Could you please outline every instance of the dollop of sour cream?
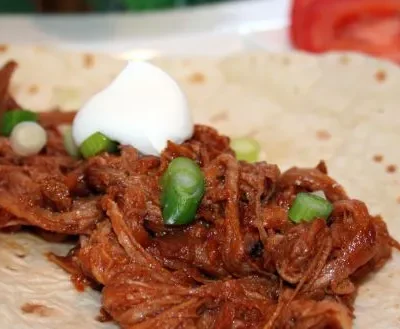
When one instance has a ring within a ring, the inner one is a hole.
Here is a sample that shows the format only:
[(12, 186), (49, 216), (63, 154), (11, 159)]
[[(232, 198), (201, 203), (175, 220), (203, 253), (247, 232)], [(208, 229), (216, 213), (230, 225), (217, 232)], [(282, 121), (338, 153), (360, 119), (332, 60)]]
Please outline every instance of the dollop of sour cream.
[(175, 143), (181, 143), (188, 139), (192, 136), (194, 127), (186, 98), (179, 86), (170, 76), (159, 68), (149, 63), (131, 61), (109, 86), (92, 97), (80, 110), (75, 117), (72, 128), (72, 132), (75, 142), (79, 145), (87, 138), (96, 132), (100, 132), (123, 145), (131, 145), (144, 154), (153, 155), (159, 155), (166, 146), (169, 140)]

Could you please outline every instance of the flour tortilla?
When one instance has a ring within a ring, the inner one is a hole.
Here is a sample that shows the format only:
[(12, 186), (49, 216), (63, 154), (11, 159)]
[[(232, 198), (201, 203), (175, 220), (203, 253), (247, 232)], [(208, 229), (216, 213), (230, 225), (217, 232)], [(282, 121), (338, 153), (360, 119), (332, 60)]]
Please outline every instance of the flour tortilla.
[[(223, 59), (197, 58), (187, 59), (163, 58), (153, 61), (173, 76), (186, 92), (196, 122), (208, 124), (231, 136), (253, 136), (263, 145), (262, 159), (279, 165), (284, 169), (290, 166), (313, 166), (321, 159), (325, 159), (332, 176), (342, 183), (352, 197), (361, 199), (368, 204), (371, 212), (383, 214), (393, 236), (400, 240), (400, 171), (388, 174), (386, 167), (392, 164), (400, 167), (400, 153), (398, 149), (400, 122), (398, 107), (400, 103), (400, 69), (392, 64), (353, 54), (332, 54), (318, 57), (299, 53), (282, 54), (246, 53)], [(113, 323), (102, 324), (96, 321), (100, 306), (100, 294), (89, 289), (82, 293), (76, 292), (65, 272), (47, 261), (43, 254), (49, 251), (64, 255), (71, 246), (47, 243), (27, 233), (18, 233), (13, 235), (0, 234), (0, 327), (24, 329), (117, 328)], [(0, 65), (13, 58), (20, 64), (12, 82), (12, 92), (24, 107), (40, 111), (58, 107), (64, 110), (75, 110), (91, 95), (105, 86), (125, 66), (124, 62), (105, 56), (61, 52), (44, 48), (8, 46), (0, 54)], [(400, 327), (400, 254), (394, 251), (393, 260), (361, 287), (356, 304), (355, 328), (391, 329)], [(372, 160), (375, 154), (385, 158), (380, 164)]]

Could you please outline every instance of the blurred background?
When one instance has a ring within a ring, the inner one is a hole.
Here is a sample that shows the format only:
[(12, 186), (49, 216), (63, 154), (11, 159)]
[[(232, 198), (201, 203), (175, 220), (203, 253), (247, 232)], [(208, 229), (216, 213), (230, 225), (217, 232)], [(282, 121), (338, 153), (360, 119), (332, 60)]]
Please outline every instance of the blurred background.
[(21, 44), (32, 44), (81, 51), (101, 52), (122, 58), (139, 59), (147, 59), (158, 56), (191, 56), (195, 55), (222, 56), (235, 52), (263, 48), (274, 50), (288, 49), (287, 31), (289, 6), (292, 0), (0, 0), (0, 44), (14, 43)]
[(97, 12), (139, 11), (144, 11), (164, 9), (186, 6), (193, 6), (203, 4), (225, 2), (229, 0), (66, 0), (62, 1), (58, 0), (0, 0), (0, 13), (23, 13), (46, 12), (50, 13)]
[(355, 51), (393, 61), (400, 64), (400, 0), (137, 0), (0, 0), (0, 43), (23, 43), (49, 45), (83, 51), (98, 51), (126, 58), (131, 58), (168, 55), (200, 55), (223, 56), (237, 51), (261, 50), (282, 52), (297, 49), (318, 54), (330, 51)]

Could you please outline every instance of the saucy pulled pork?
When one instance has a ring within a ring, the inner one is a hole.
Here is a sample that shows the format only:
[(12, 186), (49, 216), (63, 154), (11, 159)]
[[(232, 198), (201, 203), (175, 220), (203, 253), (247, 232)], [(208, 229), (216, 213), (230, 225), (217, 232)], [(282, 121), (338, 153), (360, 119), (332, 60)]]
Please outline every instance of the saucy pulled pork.
[[(379, 216), (372, 216), (363, 202), (349, 198), (341, 186), (328, 175), (323, 161), (315, 168), (303, 169), (294, 167), (282, 174), (277, 166), (263, 162), (251, 163), (237, 161), (229, 145), (229, 139), (207, 126), (196, 126), (193, 138), (180, 145), (170, 143), (160, 157), (144, 156), (131, 147), (121, 146), (118, 154), (104, 153), (85, 160), (73, 159), (65, 151), (61, 134), (56, 126), (71, 120), (74, 116), (54, 112), (40, 115), (39, 120), (48, 133), (47, 145), (38, 156), (21, 157), (14, 153), (7, 138), (0, 139), (0, 228), (36, 227), (46, 232), (80, 237), (75, 247), (67, 256), (50, 255), (50, 259), (69, 272), (75, 283), (91, 284), (102, 291), (104, 312), (125, 329), (165, 328), (231, 329), (248, 328), (273, 329), (346, 329), (352, 326), (353, 304), (360, 279), (383, 266), (391, 256), (392, 248), (400, 246), (389, 234), (385, 224)], [(206, 190), (194, 220), (190, 225), (170, 226), (164, 224), (160, 203), (160, 178), (175, 157), (187, 157), (197, 162), (205, 176)], [(296, 224), (289, 220), (288, 211), (298, 192), (323, 191), (333, 206), (333, 211), (327, 220), (321, 219)], [(16, 63), (9, 63), (0, 72), (0, 110), (4, 112), (19, 107), (8, 91), (8, 84)]]

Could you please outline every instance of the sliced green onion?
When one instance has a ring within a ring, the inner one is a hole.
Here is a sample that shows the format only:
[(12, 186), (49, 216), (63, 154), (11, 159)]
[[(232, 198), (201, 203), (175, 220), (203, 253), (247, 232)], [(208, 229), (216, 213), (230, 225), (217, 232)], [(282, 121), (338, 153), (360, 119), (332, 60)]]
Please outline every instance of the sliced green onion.
[(237, 159), (249, 162), (256, 162), (258, 159), (261, 148), (258, 142), (255, 140), (251, 138), (247, 137), (233, 139), (231, 139), (231, 147), (234, 151)]
[(47, 134), (43, 127), (36, 122), (32, 122), (26, 121), (27, 122), (22, 122), (16, 125), (12, 131), (9, 139), (12, 150), (17, 154), (23, 156), (28, 156), (38, 154), (45, 146), (47, 142)]
[(63, 128), (63, 138), (64, 146), (69, 155), (70, 155), (73, 157), (78, 158), (80, 154), (79, 149), (74, 140), (72, 134), (72, 127), (70, 126)]
[(331, 203), (325, 199), (319, 196), (315, 195), (311, 193), (298, 193), (290, 209), (288, 214), (291, 221), (295, 223), (299, 223), (303, 221), (309, 222), (317, 218), (321, 218), (325, 219), (329, 217), (333, 210), (333, 207)]
[(86, 158), (97, 155), (102, 152), (107, 152), (112, 153), (117, 151), (118, 149), (117, 143), (113, 141), (103, 134), (99, 132), (96, 132), (83, 141), (79, 148), (79, 150), (83, 157)]
[(205, 188), (205, 179), (200, 167), (192, 160), (184, 157), (180, 157), (171, 161), (161, 180), (162, 190), (161, 200), (163, 219), (165, 224), (170, 225), (181, 225), (191, 223), (195, 218), (196, 212), (199, 205), (204, 194)]
[(7, 136), (9, 136), (16, 125), (22, 122), (28, 121), (35, 122), (37, 121), (38, 117), (37, 113), (31, 111), (25, 110), (12, 110), (4, 113), (1, 124), (1, 131), (2, 135)]

